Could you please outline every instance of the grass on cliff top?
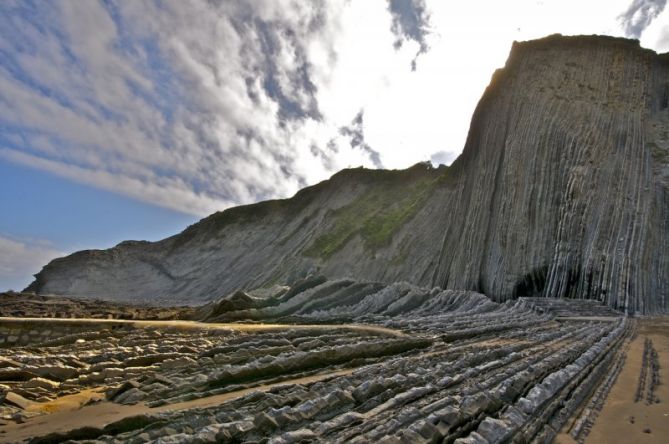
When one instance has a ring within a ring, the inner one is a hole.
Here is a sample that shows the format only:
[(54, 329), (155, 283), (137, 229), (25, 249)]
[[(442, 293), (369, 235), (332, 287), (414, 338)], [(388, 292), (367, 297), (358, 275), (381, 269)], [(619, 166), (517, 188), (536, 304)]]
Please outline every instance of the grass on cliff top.
[[(172, 252), (187, 244), (197, 236), (216, 237), (225, 236), (225, 229), (230, 225), (266, 220), (276, 214), (297, 215), (315, 199), (320, 199), (323, 194), (343, 183), (366, 184), (369, 188), (365, 193), (350, 204), (330, 213), (327, 232), (319, 237), (303, 252), (306, 256), (327, 258), (340, 249), (356, 234), (361, 234), (367, 248), (373, 251), (388, 244), (395, 232), (405, 224), (424, 204), (432, 189), (438, 184), (449, 184), (455, 176), (451, 167), (441, 167), (435, 170), (423, 162), (404, 170), (371, 170), (360, 167), (341, 171), (328, 180), (301, 190), (292, 198), (266, 201), (254, 204), (230, 208), (213, 214), (190, 226), (181, 233), (165, 240), (170, 242)], [(310, 216), (306, 215), (295, 231), (278, 243), (284, 243), (307, 225)]]
[(388, 182), (376, 185), (349, 204), (330, 212), (329, 216), (330, 226), (326, 232), (318, 237), (313, 242), (304, 252), (305, 256), (327, 259), (346, 245), (348, 241), (358, 234), (362, 237), (366, 249), (372, 252), (389, 244), (394, 234), (422, 208), (439, 179), (433, 176), (421, 178), (412, 184)]

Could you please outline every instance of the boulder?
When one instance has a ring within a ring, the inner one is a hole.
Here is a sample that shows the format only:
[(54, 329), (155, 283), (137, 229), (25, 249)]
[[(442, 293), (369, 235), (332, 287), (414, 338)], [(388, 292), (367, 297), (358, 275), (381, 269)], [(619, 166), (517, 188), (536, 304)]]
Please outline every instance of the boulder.
[(488, 441), (492, 443), (497, 443), (502, 442), (514, 431), (508, 424), (501, 420), (489, 417), (483, 420), (479, 425), (477, 432), (480, 435)]
[(30, 369), (40, 376), (45, 377), (59, 381), (64, 381), (78, 376), (79, 370), (73, 367), (61, 365), (53, 365), (51, 366), (41, 366), (36, 368)]
[(5, 395), (4, 403), (17, 407), (21, 409), (25, 409), (34, 403), (33, 402), (14, 392), (9, 391)]
[(115, 397), (114, 401), (121, 404), (127, 404), (125, 405), (135, 404), (140, 401), (146, 398), (146, 393), (141, 390), (137, 388), (132, 388)]
[(115, 398), (120, 395), (131, 389), (140, 387), (140, 385), (136, 380), (130, 380), (125, 382), (119, 386), (110, 388), (106, 391), (106, 395), (107, 399), (115, 401)]
[(60, 385), (59, 383), (40, 377), (31, 379), (24, 384), (24, 388), (28, 389), (41, 388), (49, 390), (53, 390), (57, 389)]

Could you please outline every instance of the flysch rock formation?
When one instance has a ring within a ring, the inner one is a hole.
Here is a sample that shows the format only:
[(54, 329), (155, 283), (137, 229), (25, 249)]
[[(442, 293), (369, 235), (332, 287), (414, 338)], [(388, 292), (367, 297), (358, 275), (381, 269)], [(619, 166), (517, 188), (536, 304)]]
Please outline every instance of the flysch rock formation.
[[(188, 319), (192, 316), (194, 308), (181, 306), (177, 307), (129, 304), (125, 305), (101, 300), (76, 298), (52, 297), (22, 293), (6, 292), (0, 292), (0, 318), (66, 318), (70, 319), (83, 318), (157, 320)], [(0, 346), (3, 342), (2, 331), (0, 327)]]
[(44, 268), (27, 290), (39, 293), (126, 300), (199, 304), (241, 289), (292, 283), (316, 271), (331, 278), (350, 278), (388, 282), (407, 281), (417, 285), (480, 292), (499, 302), (523, 296), (542, 296), (597, 300), (628, 313), (666, 312), (669, 307), (669, 193), (669, 56), (641, 48), (638, 41), (598, 36), (554, 36), (514, 44), (504, 69), (497, 70), (476, 109), (462, 155), (449, 167), (432, 168), (424, 163), (402, 171), (351, 169), (336, 174), (329, 180), (300, 191), (292, 199), (269, 201), (216, 213), (172, 237), (158, 242), (124, 242), (109, 250), (80, 252), (53, 261)]
[[(0, 440), (13, 443), (29, 437), (30, 442), (163, 443), (256, 442), (282, 443), (397, 442), (428, 443), (438, 442), (471, 443), (549, 442), (559, 433), (568, 433), (580, 443), (598, 410), (597, 403), (584, 400), (595, 389), (605, 398), (626, 340), (636, 332), (637, 321), (592, 301), (525, 297), (499, 304), (476, 292), (421, 287), (404, 282), (390, 284), (346, 279), (327, 280), (319, 276), (301, 280), (291, 287), (265, 292), (236, 293), (198, 310), (197, 316), (211, 322), (231, 320), (272, 320), (282, 324), (226, 323), (189, 324), (131, 323), (101, 329), (99, 320), (78, 321), (91, 330), (0, 349), (0, 419), (21, 420), (0, 430)], [(72, 414), (87, 420), (62, 424), (63, 417), (46, 414), (76, 396), (97, 399)]]

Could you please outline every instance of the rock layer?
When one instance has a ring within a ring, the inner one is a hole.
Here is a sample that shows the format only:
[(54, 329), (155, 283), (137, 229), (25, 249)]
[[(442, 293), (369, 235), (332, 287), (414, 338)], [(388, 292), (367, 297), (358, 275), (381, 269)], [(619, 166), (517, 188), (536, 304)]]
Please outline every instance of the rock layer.
[[(571, 307), (576, 317), (553, 317), (564, 312), (564, 300), (522, 299), (498, 304), (475, 292), (423, 288), (406, 283), (382, 284), (365, 281), (309, 279), (267, 297), (255, 296), (254, 308), (219, 302), (200, 311), (209, 319), (255, 319), (298, 322), (287, 324), (233, 324), (202, 324), (187, 330), (157, 321), (143, 328), (109, 330), (98, 336), (0, 350), (0, 414), (26, 422), (6, 427), (2, 440), (15, 443), (29, 436), (32, 442), (179, 443), (234, 442), (294, 443), (299, 442), (367, 442), (464, 443), (550, 442), (565, 425), (575, 438), (584, 436), (583, 425), (592, 418), (579, 408), (589, 393), (606, 387), (621, 360), (622, 345), (634, 333), (637, 321), (612, 312), (592, 319), (593, 303), (578, 300)], [(108, 400), (71, 413), (87, 420), (63, 428), (63, 416), (29, 417), (32, 412), (44, 413), (67, 397), (93, 393)], [(120, 413), (113, 421), (103, 420), (93, 414), (97, 407)], [(576, 429), (569, 426), (569, 418), (578, 413), (582, 419)], [(233, 294), (228, 300), (241, 299)]]
[(539, 293), (556, 297), (592, 298), (629, 311), (653, 312), (667, 309), (667, 166), (669, 119), (667, 96), (669, 89), (669, 57), (641, 49), (635, 41), (600, 37), (553, 37), (515, 45), (505, 68), (495, 74), (475, 114), (465, 150), (457, 162), (465, 177), (458, 184), (456, 212), (452, 210), (438, 265), (433, 282), (451, 288), (472, 288), (497, 298)]
[(666, 312), (669, 305), (669, 261), (665, 253), (669, 245), (669, 56), (640, 48), (637, 41), (606, 37), (565, 37), (557, 35), (534, 41), (515, 43), (505, 67), (495, 73), (474, 114), (464, 152), (451, 167), (434, 169), (423, 163), (403, 171), (344, 170), (321, 184), (302, 190), (293, 198), (230, 209), (210, 216), (180, 234), (156, 243), (125, 242), (109, 250), (79, 252), (46, 265), (28, 289), (35, 292), (131, 300), (198, 303), (219, 298), (237, 289), (291, 283), (317, 270), (330, 278), (347, 277), (385, 282), (408, 281), (418, 285), (482, 292), (498, 302), (526, 295), (594, 299), (631, 313)]

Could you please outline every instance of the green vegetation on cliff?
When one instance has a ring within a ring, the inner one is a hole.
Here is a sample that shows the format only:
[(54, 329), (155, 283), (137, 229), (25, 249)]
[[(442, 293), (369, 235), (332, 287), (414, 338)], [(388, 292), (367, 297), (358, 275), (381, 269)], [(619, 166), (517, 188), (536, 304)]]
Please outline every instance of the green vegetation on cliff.
[(359, 234), (363, 240), (365, 248), (371, 252), (389, 244), (394, 234), (421, 209), (436, 185), (441, 182), (442, 177), (445, 173), (437, 175), (428, 175), (418, 178), (412, 183), (394, 180), (392, 176), (387, 177), (375, 184), (366, 192), (347, 205), (332, 211), (328, 214), (329, 226), (327, 232), (317, 237), (304, 252), (305, 256), (327, 259), (343, 247), (354, 237)]

